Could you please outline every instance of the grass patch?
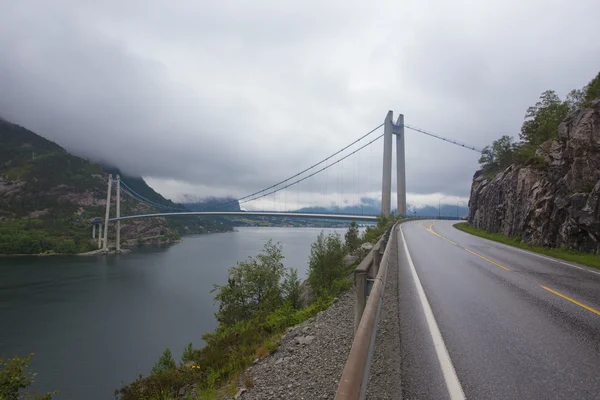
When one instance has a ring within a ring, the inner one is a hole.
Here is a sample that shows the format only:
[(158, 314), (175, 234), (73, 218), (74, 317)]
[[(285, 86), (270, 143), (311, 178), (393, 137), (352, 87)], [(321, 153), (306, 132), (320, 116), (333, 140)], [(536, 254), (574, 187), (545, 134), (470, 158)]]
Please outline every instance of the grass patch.
[(487, 239), (538, 253), (566, 261), (570, 261), (600, 269), (600, 256), (590, 253), (559, 248), (548, 248), (536, 246), (532, 246), (523, 242), (520, 237), (508, 237), (501, 233), (491, 233), (483, 229), (475, 228), (464, 222), (452, 225), (457, 229), (467, 233)]

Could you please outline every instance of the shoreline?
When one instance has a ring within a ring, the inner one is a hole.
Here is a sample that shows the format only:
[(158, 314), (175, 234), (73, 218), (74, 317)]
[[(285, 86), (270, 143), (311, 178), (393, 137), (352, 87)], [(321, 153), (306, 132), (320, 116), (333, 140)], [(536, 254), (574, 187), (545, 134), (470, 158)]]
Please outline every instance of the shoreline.
[[(46, 254), (42, 253), (32, 254), (34, 253), (26, 254), (19, 253), (13, 254), (0, 254), (0, 259), (14, 257), (44, 257), (65, 256), (76, 257), (83, 256), (106, 255), (114, 255), (116, 254), (114, 246), (106, 252), (100, 249), (79, 253), (54, 253)], [(160, 243), (144, 243), (140, 244), (136, 243), (126, 244), (122, 244), (121, 254), (127, 254), (131, 252), (131, 248), (137, 247), (170, 245), (183, 242), (185, 236), (198, 235), (207, 235), (219, 233), (236, 232), (235, 227), (231, 230), (215, 232), (193, 233), (183, 234), (181, 239)]]
[[(190, 233), (183, 235), (181, 239), (174, 241), (159, 243), (147, 243), (139, 244), (135, 243), (129, 244), (122, 244), (121, 254), (127, 254), (131, 252), (131, 248), (151, 246), (160, 246), (171, 245), (183, 242), (185, 236), (200, 235), (207, 235), (234, 232), (240, 232), (237, 228), (295, 228), (334, 229), (345, 229), (348, 227), (304, 226), (236, 226), (229, 230), (213, 232), (195, 233)], [(101, 249), (99, 249), (81, 253), (57, 253), (45, 254), (41, 253), (35, 254), (0, 254), (0, 259), (14, 257), (52, 257), (56, 256), (75, 257), (87, 256), (106, 255), (116, 255), (114, 247), (105, 252)]]

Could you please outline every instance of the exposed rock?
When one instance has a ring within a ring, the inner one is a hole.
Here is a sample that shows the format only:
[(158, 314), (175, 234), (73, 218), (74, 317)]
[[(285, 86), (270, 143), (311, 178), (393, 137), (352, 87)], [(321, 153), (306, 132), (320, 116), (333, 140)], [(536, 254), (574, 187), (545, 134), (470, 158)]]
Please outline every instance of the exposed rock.
[(558, 138), (542, 144), (535, 155), (544, 159), (544, 166), (531, 165), (527, 166), (512, 165), (488, 182), (479, 170), (474, 177), (469, 204), (469, 224), (493, 232), (501, 232), (509, 236), (519, 236), (527, 243), (543, 246), (568, 248), (596, 252), (600, 252), (600, 100), (595, 100), (590, 107), (574, 111), (559, 126)]
[(372, 243), (366, 242), (367, 243), (363, 243), (360, 248), (361, 250), (365, 250), (370, 251), (374, 247)]
[(358, 256), (349, 254), (344, 257), (343, 262), (344, 267), (347, 267), (354, 264), (358, 262)]
[(300, 299), (303, 305), (306, 306), (313, 303), (314, 299), (314, 296), (312, 288), (309, 283), (306, 279), (300, 286), (300, 293), (301, 291)]
[(296, 342), (300, 345), (310, 345), (313, 341), (315, 337), (311, 335), (306, 335), (308, 336), (300, 336), (296, 338)]
[(234, 399), (239, 399), (243, 396), (242, 395), (248, 390), (244, 388), (240, 388), (236, 394), (235, 393)]

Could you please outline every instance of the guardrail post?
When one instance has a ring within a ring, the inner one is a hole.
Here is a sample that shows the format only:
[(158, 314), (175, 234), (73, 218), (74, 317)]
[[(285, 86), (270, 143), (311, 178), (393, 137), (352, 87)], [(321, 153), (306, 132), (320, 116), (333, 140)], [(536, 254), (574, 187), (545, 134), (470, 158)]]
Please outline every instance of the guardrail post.
[(355, 284), (355, 297), (356, 295), (355, 308), (354, 331), (356, 333), (362, 317), (362, 315), (366, 305), (367, 279), (367, 272), (355, 272), (354, 276)]
[(372, 250), (373, 254), (373, 259), (371, 267), (369, 271), (369, 276), (372, 280), (373, 279), (377, 276), (381, 259), (381, 248), (385, 246), (382, 245), (382, 241), (379, 241)]

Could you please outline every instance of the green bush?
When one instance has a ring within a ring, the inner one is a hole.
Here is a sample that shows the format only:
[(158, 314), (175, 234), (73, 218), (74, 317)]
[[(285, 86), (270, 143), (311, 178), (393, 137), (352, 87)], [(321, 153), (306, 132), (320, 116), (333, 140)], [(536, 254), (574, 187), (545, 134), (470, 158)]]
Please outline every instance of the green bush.
[(91, 240), (89, 224), (65, 219), (52, 220), (35, 218), (10, 221), (3, 221), (0, 225), (0, 254), (27, 254), (72, 253), (89, 251), (94, 249), (94, 244)]
[(240, 262), (234, 267), (229, 270), (228, 281), (226, 285), (214, 285), (212, 292), (216, 292), (215, 301), (219, 303), (219, 310), (216, 315), (218, 322), (224, 325), (232, 325), (250, 319), (259, 311), (270, 312), (278, 308), (283, 303), (281, 286), (280, 282), (284, 275), (285, 270), (282, 262), (283, 258), (281, 244), (273, 244), (270, 239), (260, 254), (255, 258), (250, 258), (246, 261)]
[(58, 392), (48, 393), (44, 395), (33, 395), (20, 393), (29, 387), (34, 381), (35, 374), (27, 370), (33, 355), (24, 357), (14, 357), (6, 359), (0, 358), (0, 400), (18, 400), (22, 399), (35, 400), (50, 400), (53, 394)]
[(583, 90), (582, 102), (583, 106), (589, 106), (592, 101), (600, 98), (600, 71), (593, 80), (589, 82)]
[(172, 356), (171, 352), (168, 347), (163, 353), (157, 362), (152, 369), (152, 373), (155, 374), (163, 372), (170, 372), (176, 369), (176, 364)]
[(182, 365), (190, 362), (193, 361), (193, 356), (194, 352), (192, 343), (190, 342), (184, 349), (184, 350), (181, 357), (181, 363)]
[(493, 142), (492, 146), (486, 146), (483, 150), (479, 162), (481, 164), (483, 172), (486, 177), (490, 178), (499, 172), (504, 170), (514, 162), (515, 154), (517, 149), (517, 145), (512, 137), (505, 135)]
[(395, 217), (382, 215), (377, 217), (377, 225), (367, 227), (362, 237), (362, 242), (376, 243), (379, 239), (396, 221)]
[(360, 244), (359, 232), (357, 223), (354, 221), (352, 221), (345, 235), (345, 243), (348, 253), (352, 254), (359, 248)]
[(344, 271), (343, 264), (343, 259), (346, 253), (343, 246), (341, 238), (338, 234), (329, 234), (326, 237), (322, 231), (316, 242), (311, 245), (311, 252), (309, 260), (309, 275), (308, 280), (314, 292), (319, 296), (328, 295), (331, 290), (334, 281), (342, 276)]
[(289, 269), (286, 274), (286, 277), (282, 285), (282, 290), (285, 301), (294, 309), (300, 309), (302, 305), (301, 296), (301, 283), (298, 277), (298, 273), (297, 269)]

